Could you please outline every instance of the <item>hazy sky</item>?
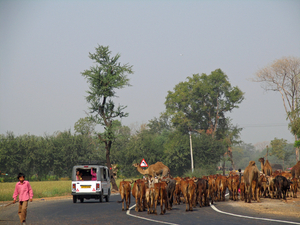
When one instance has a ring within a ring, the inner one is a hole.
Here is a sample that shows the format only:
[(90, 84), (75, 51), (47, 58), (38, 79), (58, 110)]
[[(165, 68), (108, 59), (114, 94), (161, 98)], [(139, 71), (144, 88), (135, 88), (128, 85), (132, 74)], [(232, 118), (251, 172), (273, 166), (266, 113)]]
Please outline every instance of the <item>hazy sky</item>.
[(134, 74), (129, 77), (132, 85), (117, 92), (120, 97), (115, 101), (127, 106), (128, 118), (121, 119), (124, 125), (141, 124), (159, 116), (165, 109), (164, 101), (168, 91), (173, 89), (175, 85), (196, 73), (209, 73), (219, 67), (227, 74), (232, 85), (237, 86), (246, 94), (240, 108), (227, 115), (233, 119), (233, 123), (245, 128), (240, 136), (244, 142), (253, 144), (278, 138), (284, 138), (291, 142), (294, 140), (287, 127), (286, 117), (280, 94), (273, 92), (264, 92), (260, 84), (249, 81), (258, 69), (266, 66), (273, 61), (284, 56), (293, 56), (300, 57), (300, 0), (244, 1), (136, 1), (41, 1), (13, 0), (0, 2), (0, 135), (12, 130), (16, 136), (28, 133), (37, 135), (52, 134), (56, 131), (73, 130), (74, 124), (79, 118), (85, 117), (89, 107), (84, 97), (88, 88), (87, 84), (81, 73), (94, 64), (88, 57), (89, 52), (93, 53), (97, 45), (109, 45), (113, 54), (121, 53), (120, 62), (133, 65)]

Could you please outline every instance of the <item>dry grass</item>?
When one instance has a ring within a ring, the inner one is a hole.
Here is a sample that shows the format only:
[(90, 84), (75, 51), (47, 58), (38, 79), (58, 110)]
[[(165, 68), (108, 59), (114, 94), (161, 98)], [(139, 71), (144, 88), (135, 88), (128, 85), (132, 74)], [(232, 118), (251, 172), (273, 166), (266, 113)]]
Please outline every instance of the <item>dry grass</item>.
[[(30, 184), (33, 190), (34, 198), (50, 197), (67, 195), (71, 195), (71, 181), (40, 181), (38, 182), (30, 182)], [(13, 200), (13, 198), (12, 198), (16, 183), (0, 183), (0, 201), (6, 201)]]
[[(30, 181), (30, 184), (33, 190), (34, 197), (32, 198), (40, 198), (49, 197), (62, 196), (71, 195), (71, 185), (72, 181), (69, 181), (61, 180), (59, 181)], [(12, 198), (16, 183), (8, 182), (10, 183), (0, 183), (0, 201), (9, 201), (14, 199)], [(117, 186), (119, 187), (120, 182), (124, 180), (122, 179), (116, 179)], [(124, 179), (127, 181), (132, 181), (131, 177), (130, 179)], [(134, 181), (137, 178), (133, 178)]]

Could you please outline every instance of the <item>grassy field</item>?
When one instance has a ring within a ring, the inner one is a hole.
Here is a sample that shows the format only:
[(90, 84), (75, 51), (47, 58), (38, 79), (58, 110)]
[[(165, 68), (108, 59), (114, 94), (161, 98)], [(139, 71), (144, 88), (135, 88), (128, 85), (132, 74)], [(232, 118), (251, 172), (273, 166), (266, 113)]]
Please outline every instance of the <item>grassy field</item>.
[[(71, 195), (71, 181), (39, 181), (37, 182), (30, 182), (30, 184), (33, 190), (34, 196), (33, 198), (37, 198), (50, 197), (56, 196)], [(15, 188), (16, 182), (12, 183), (0, 183), (0, 201), (6, 201), (13, 200), (12, 196)]]
[[(36, 182), (30, 181), (30, 184), (33, 190), (34, 195), (33, 199), (35, 198), (39, 198), (50, 197), (71, 195), (71, 181), (34, 181)], [(16, 182), (12, 183), (0, 183), (0, 201), (8, 201), (13, 200), (12, 196), (15, 188)], [(120, 183), (120, 182), (124, 179), (118, 179), (116, 181), (118, 188)], [(131, 179), (125, 179), (127, 181), (131, 181)]]

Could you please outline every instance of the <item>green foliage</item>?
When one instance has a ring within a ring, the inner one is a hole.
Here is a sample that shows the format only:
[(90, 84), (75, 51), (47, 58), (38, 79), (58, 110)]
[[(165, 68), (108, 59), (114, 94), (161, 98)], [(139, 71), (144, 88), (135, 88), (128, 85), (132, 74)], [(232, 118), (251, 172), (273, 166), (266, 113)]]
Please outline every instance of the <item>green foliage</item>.
[(300, 146), (300, 140), (296, 141), (295, 140), (294, 147), (295, 147), (299, 148)]
[[(241, 143), (237, 145), (234, 145), (232, 149), (233, 151), (233, 159), (237, 169), (239, 168), (243, 170), (244, 169), (246, 168), (251, 160), (255, 161), (259, 169), (261, 169), (261, 163), (257, 160), (260, 158), (264, 156), (266, 160), (267, 151), (266, 147), (264, 150), (260, 151), (256, 151), (254, 145), (250, 144)], [(296, 162), (296, 160), (293, 154), (294, 151), (293, 144), (286, 144), (283, 150), (285, 152), (284, 159), (284, 163), (285, 167), (289, 167), (293, 166)], [(282, 158), (278, 158), (275, 154), (270, 155), (270, 152), (273, 150), (269, 148), (269, 154), (267, 160), (272, 164), (283, 164), (283, 162)]]
[(285, 150), (284, 150), (287, 144), (287, 140), (281, 139), (279, 139), (275, 138), (275, 139), (271, 141), (271, 145), (272, 147), (270, 155), (274, 155), (278, 158), (282, 160), (284, 160), (286, 152)]
[(71, 168), (79, 161), (87, 161), (91, 159), (99, 159), (97, 152), (97, 142), (90, 137), (79, 135), (72, 135), (70, 131), (66, 131), (64, 132), (58, 132), (52, 136), (39, 137), (32, 135), (15, 136), (13, 133), (9, 132), (5, 135), (0, 135), (0, 170), (10, 175), (5, 177), (5, 181), (11, 181), (16, 180), (17, 173), (22, 172), (26, 175), (26, 179), (29, 179), (35, 175), (35, 180), (46, 180), (52, 176), (57, 177), (54, 179), (71, 176)]
[(88, 83), (89, 87), (88, 95), (86, 97), (87, 102), (91, 105), (89, 107), (91, 115), (90, 119), (94, 122), (101, 125), (105, 127), (105, 131), (99, 136), (102, 141), (107, 143), (108, 141), (112, 142), (114, 138), (114, 134), (112, 130), (112, 123), (115, 118), (127, 117), (129, 113), (124, 113), (123, 110), (127, 107), (119, 105), (117, 108), (111, 98), (116, 97), (116, 89), (120, 89), (126, 86), (129, 86), (129, 80), (126, 75), (133, 73), (132, 66), (126, 64), (122, 65), (118, 62), (120, 55), (111, 56), (111, 52), (108, 46), (99, 46), (95, 48), (96, 52), (94, 53), (89, 53), (89, 58), (93, 60), (96, 65), (91, 67), (89, 70), (85, 70), (82, 74), (86, 79)]
[(75, 133), (83, 135), (92, 135), (94, 133), (96, 124), (95, 123), (91, 121), (89, 117), (84, 117), (86, 118), (81, 118), (75, 123), (74, 127)]
[(165, 103), (168, 115), (170, 115), (173, 125), (178, 128), (187, 133), (190, 130), (205, 131), (211, 129), (214, 135), (217, 131), (216, 129), (226, 125), (226, 121), (225, 112), (231, 112), (234, 108), (238, 108), (238, 104), (242, 103), (244, 93), (237, 87), (232, 87), (228, 79), (227, 75), (224, 74), (222, 70), (217, 69), (209, 75), (203, 74), (202, 75), (194, 74), (193, 77), (187, 77), (188, 81), (179, 83), (175, 87), (173, 92), (169, 90)]
[(193, 177), (202, 178), (203, 176), (207, 176), (212, 174), (216, 174), (217, 170), (216, 171), (216, 166), (214, 165), (207, 165), (207, 166), (199, 168), (194, 169), (194, 172), (190, 171), (192, 170), (186, 171), (183, 175), (183, 177)]
[(171, 170), (171, 174), (174, 176), (175, 174), (179, 176), (183, 174), (186, 170), (191, 169), (191, 159), (190, 152), (189, 137), (188, 135), (184, 135), (179, 131), (175, 131), (171, 133), (170, 133), (168, 138), (164, 146), (165, 150), (165, 159), (164, 164), (168, 166)]

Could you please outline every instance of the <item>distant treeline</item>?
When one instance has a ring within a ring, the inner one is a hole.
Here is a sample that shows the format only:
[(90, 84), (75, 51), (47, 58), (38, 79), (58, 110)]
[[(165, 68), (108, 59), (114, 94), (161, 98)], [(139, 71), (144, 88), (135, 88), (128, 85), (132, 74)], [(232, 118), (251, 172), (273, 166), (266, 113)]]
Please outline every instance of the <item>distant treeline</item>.
[[(18, 173), (22, 172), (26, 174), (27, 178), (34, 177), (38, 180), (44, 180), (49, 176), (54, 176), (58, 178), (71, 176), (71, 169), (77, 162), (84, 161), (92, 161), (96, 160), (106, 162), (106, 154), (104, 146), (98, 139), (96, 134), (91, 136), (89, 132), (72, 134), (70, 131), (58, 132), (52, 135), (38, 136), (26, 134), (19, 136), (15, 136), (11, 131), (4, 135), (0, 135), (0, 172), (9, 176), (1, 175), (7, 181), (15, 179)], [(115, 121), (115, 130), (117, 137), (112, 145), (111, 154), (111, 160), (112, 164), (117, 164), (119, 177), (136, 177), (140, 175), (132, 164), (139, 163), (144, 158), (149, 165), (154, 163), (160, 161), (169, 167), (173, 176), (182, 175), (191, 169), (191, 162), (189, 134), (163, 126), (157, 121), (153, 120), (148, 124), (142, 125), (139, 130), (133, 133), (129, 127), (121, 125), (120, 121)], [(210, 135), (193, 133), (192, 136), (193, 153), (195, 169), (198, 171), (202, 169), (211, 173), (215, 173), (222, 161), (227, 161), (225, 166), (230, 167), (229, 159), (223, 156), (227, 150), (224, 144), (221, 140), (217, 140)], [(250, 160), (255, 160), (259, 166), (257, 159), (264, 156), (265, 152), (257, 152), (252, 145), (243, 144), (238, 146), (233, 147), (233, 158), (235, 162), (236, 169), (240, 168), (244, 169)], [(290, 165), (295, 164), (291, 155), (291, 162), (286, 162), (286, 165)], [(268, 161), (275, 161), (274, 155)]]

